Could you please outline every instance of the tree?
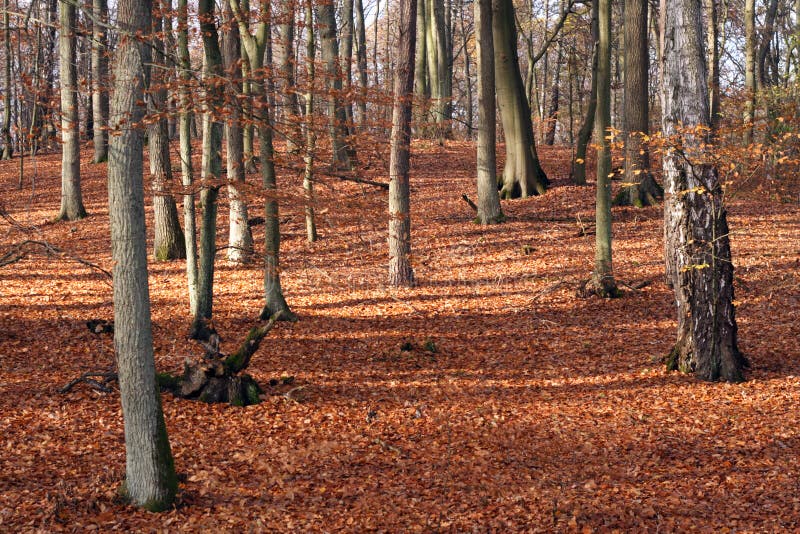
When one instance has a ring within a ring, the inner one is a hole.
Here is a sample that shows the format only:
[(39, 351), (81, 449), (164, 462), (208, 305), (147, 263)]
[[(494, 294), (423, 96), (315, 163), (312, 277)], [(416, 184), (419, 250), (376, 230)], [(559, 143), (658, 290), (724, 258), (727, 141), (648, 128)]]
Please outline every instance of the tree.
[(120, 0), (118, 4), (118, 22), (120, 26), (120, 38), (115, 57), (115, 88), (111, 106), (111, 127), (115, 132), (110, 141), (108, 173), (109, 209), (114, 270), (114, 336), (125, 431), (126, 463), (124, 493), (132, 503), (152, 511), (166, 510), (173, 502), (178, 487), (155, 375), (146, 256), (143, 179), (143, 134), (140, 126), (145, 110), (143, 103), (145, 70), (150, 64), (150, 46), (139, 39), (151, 31), (151, 4), (149, 0)]
[(663, 82), (663, 105), (662, 116), (664, 135), (673, 137), (663, 158), (664, 181), (666, 186), (665, 213), (665, 240), (668, 280), (674, 289), (678, 311), (677, 341), (667, 360), (668, 368), (694, 373), (699, 379), (710, 380), (741, 381), (747, 361), (737, 347), (737, 329), (733, 299), (733, 269), (726, 212), (716, 166), (708, 161), (703, 152), (710, 126), (710, 117), (703, 38), (701, 0), (667, 0), (664, 13)]
[(106, 88), (108, 69), (106, 24), (108, 15), (108, 9), (107, 0), (93, 0), (92, 5), (93, 22), (92, 31), (91, 56), (92, 104), (93, 143), (94, 151), (93, 162), (98, 163), (106, 161), (108, 156), (108, 138), (106, 130), (109, 107), (108, 93)]
[(313, 183), (314, 175), (314, 158), (316, 147), (316, 135), (313, 122), (314, 96), (314, 84), (316, 76), (315, 64), (316, 58), (316, 51), (314, 30), (312, 0), (307, 0), (305, 12), (306, 22), (306, 57), (308, 90), (305, 96), (305, 117), (306, 121), (305, 130), (306, 140), (304, 158), (304, 174), (303, 185), (306, 197), (305, 215), (307, 239), (308, 242), (315, 242), (318, 238), (317, 234), (313, 201), (314, 201)]
[(592, 278), (593, 291), (603, 297), (615, 297), (618, 293), (612, 270), (611, 191), (611, 151), (610, 147), (612, 134), (610, 129), (611, 93), (611, 0), (598, 0), (598, 36), (597, 89), (597, 104), (595, 120), (595, 137), (597, 146), (596, 197), (596, 224), (595, 267)]
[(400, 20), (394, 88), (394, 99), (390, 145), (389, 222), (388, 242), (389, 254), (389, 284), (393, 286), (410, 286), (414, 284), (414, 275), (411, 263), (411, 246), (410, 191), (409, 182), (412, 97), (414, 85), (414, 59), (417, 13), (417, 0), (399, 0)]
[(0, 156), (3, 160), (11, 159), (13, 151), (11, 133), (11, 94), (12, 90), (11, 73), (12, 54), (11, 49), (11, 36), (9, 16), (9, 5), (8, 0), (4, 0), (3, 5), (3, 34), (5, 59), (4, 64), (4, 110), (2, 128), (0, 132), (2, 136), (2, 153)]
[(624, 60), (624, 136), (625, 147), (624, 186), (615, 200), (614, 205), (630, 205), (638, 207), (654, 205), (663, 197), (663, 190), (655, 181), (650, 169), (648, 141), (649, 133), (649, 54), (647, 37), (648, 3), (640, 0), (626, 0), (624, 18), (625, 51)]
[(587, 148), (593, 132), (597, 103), (597, 75), (598, 53), (597, 41), (598, 31), (598, 2), (592, 2), (591, 13), (591, 38), (593, 45), (592, 47), (591, 86), (589, 99), (587, 105), (585, 119), (579, 131), (576, 146), (576, 152), (572, 164), (571, 174), (573, 181), (576, 185), (586, 185), (586, 158)]
[(477, 219), (480, 224), (493, 224), (501, 222), (503, 218), (497, 186), (496, 167), (496, 120), (494, 66), (494, 51), (492, 37), (492, 11), (491, 0), (475, 0), (474, 9), (474, 16), (476, 32), (476, 50), (478, 65), (477, 89), (478, 97), (477, 169)]
[(265, 206), (265, 254), (264, 279), (265, 305), (261, 311), (261, 318), (265, 320), (274, 315), (279, 313), (280, 320), (293, 321), (297, 318), (291, 311), (284, 297), (280, 282), (279, 267), (280, 234), (279, 227), (279, 206), (275, 195), (277, 188), (274, 155), (272, 124), (264, 78), (263, 65), (265, 54), (270, 41), (271, 32), (269, 20), (269, 3), (265, 1), (262, 5), (262, 15), (253, 35), (237, 0), (229, 0), (234, 15), (237, 21), (247, 61), (255, 78), (252, 82), (252, 94), (257, 101), (254, 107), (254, 116), (257, 122), (261, 165), (262, 183), (267, 195)]
[(745, 0), (744, 16), (745, 30), (745, 103), (743, 120), (745, 129), (743, 139), (744, 145), (749, 145), (752, 141), (753, 125), (755, 101), (755, 96), (757, 88), (757, 84), (755, 72), (755, 48), (756, 44), (755, 33), (755, 0)]
[(223, 35), (223, 61), (228, 79), (235, 92), (233, 98), (229, 98), (226, 113), (225, 134), (227, 149), (227, 171), (228, 183), (227, 188), (230, 206), (229, 215), (229, 237), (227, 259), (234, 263), (243, 264), (249, 262), (253, 249), (253, 240), (249, 225), (247, 204), (240, 190), (245, 182), (243, 115), (238, 96), (243, 93), (239, 28), (234, 19), (230, 6), (226, 2), (223, 6), (223, 14), (226, 25), (230, 25)]
[(493, 0), (493, 41), (495, 52), (495, 78), (497, 97), (506, 144), (506, 159), (500, 187), (500, 197), (505, 198), (526, 197), (544, 193), (546, 187), (549, 182), (539, 162), (532, 130), (530, 109), (523, 85), (517, 57), (517, 38), (513, 4), (511, 0)]
[(154, 248), (154, 258), (158, 261), (166, 261), (186, 257), (185, 238), (180, 226), (176, 202), (171, 191), (173, 180), (169, 144), (168, 121), (166, 117), (167, 95), (166, 75), (167, 69), (167, 52), (164, 41), (159, 37), (166, 27), (162, 9), (158, 9), (158, 14), (153, 19), (154, 26), (153, 53), (154, 68), (150, 69), (148, 111), (156, 117), (148, 123), (148, 142), (150, 165), (150, 172), (153, 176)]
[(81, 191), (79, 122), (77, 92), (76, 43), (76, 8), (74, 3), (69, 0), (59, 0), (59, 57), (61, 93), (62, 157), (62, 184), (61, 207), (58, 220), (74, 220), (84, 218), (87, 214), (83, 204)]

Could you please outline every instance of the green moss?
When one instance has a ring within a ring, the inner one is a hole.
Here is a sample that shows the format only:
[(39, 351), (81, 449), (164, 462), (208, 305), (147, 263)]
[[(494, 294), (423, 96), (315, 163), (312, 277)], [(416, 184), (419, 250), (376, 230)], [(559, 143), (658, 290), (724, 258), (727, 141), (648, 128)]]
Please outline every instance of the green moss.
[(674, 371), (678, 370), (679, 351), (677, 346), (675, 346), (666, 357), (666, 367), (667, 371)]
[(245, 398), (248, 405), (253, 405), (261, 403), (260, 395), (263, 391), (254, 380), (250, 379), (246, 383), (244, 389)]
[(156, 373), (156, 381), (160, 389), (164, 390), (175, 391), (179, 386), (181, 381), (181, 377), (174, 376), (168, 373)]

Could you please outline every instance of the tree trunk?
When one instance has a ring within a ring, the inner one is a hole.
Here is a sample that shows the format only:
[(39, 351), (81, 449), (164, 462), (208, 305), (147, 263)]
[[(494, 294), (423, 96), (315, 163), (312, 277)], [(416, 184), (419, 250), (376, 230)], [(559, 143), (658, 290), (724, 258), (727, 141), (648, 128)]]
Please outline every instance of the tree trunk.
[(214, 14), (214, 0), (200, 0), (198, 7), (198, 14), (203, 43), (205, 66), (204, 77), (208, 108), (204, 115), (201, 174), (201, 190), (200, 197), (201, 223), (199, 245), (197, 312), (194, 323), (194, 332), (202, 325), (203, 321), (211, 318), (213, 309), (213, 281), (216, 252), (217, 199), (222, 171), (221, 155), (223, 132), (223, 123), (217, 118), (223, 107), (222, 81), (218, 79), (223, 77), (222, 58)]
[(492, 38), (492, 11), (491, 0), (475, 0), (474, 11), (476, 46), (476, 53), (478, 64), (477, 90), (478, 94), (477, 170), (477, 222), (486, 225), (500, 223), (504, 219), (501, 209), (497, 186), (496, 167), (496, 120), (494, 68), (494, 50)]
[(552, 84), (550, 108), (548, 112), (547, 123), (547, 127), (545, 137), (545, 145), (553, 146), (555, 142), (555, 138), (558, 122), (559, 105), (560, 95), (560, 71), (562, 59), (562, 45), (559, 40), (556, 59), (555, 71)]
[(363, 0), (355, 0), (356, 24), (356, 33), (358, 38), (357, 53), (357, 66), (359, 78), (359, 95), (358, 99), (359, 119), (359, 126), (361, 130), (366, 129), (367, 121), (367, 91), (368, 87), (367, 64), (366, 39), (366, 31), (364, 13)]
[(242, 111), (238, 97), (242, 92), (241, 50), (238, 25), (234, 22), (230, 5), (226, 3), (223, 6), (224, 21), (231, 26), (223, 35), (223, 62), (230, 84), (234, 89), (235, 94), (233, 98), (229, 98), (225, 113), (226, 120), (225, 131), (227, 150), (227, 189), (229, 201), (229, 236), (227, 256), (228, 261), (238, 264), (249, 263), (253, 250), (253, 239), (248, 223), (248, 213), (247, 204), (241, 191), (245, 183), (245, 172)]
[(666, 188), (665, 211), (665, 240), (668, 276), (675, 292), (678, 310), (678, 329), (677, 342), (668, 359), (668, 368), (691, 372), (703, 380), (741, 381), (746, 363), (737, 346), (737, 329), (733, 299), (733, 270), (726, 213), (716, 168), (704, 161), (706, 137), (694, 129), (698, 126), (709, 128), (710, 123), (701, 11), (701, 0), (668, 0), (665, 8), (663, 121), (664, 135), (674, 137), (662, 160)]
[(345, 124), (349, 131), (354, 123), (353, 117), (352, 96), (352, 56), (353, 52), (354, 0), (343, 0), (341, 6), (341, 30), (340, 34), (341, 44), (341, 72), (342, 72), (344, 107), (346, 120)]
[(591, 32), (593, 44), (593, 48), (590, 85), (591, 83), (590, 95), (586, 110), (586, 115), (583, 123), (578, 133), (575, 157), (572, 163), (572, 176), (573, 182), (577, 185), (586, 185), (586, 156), (588, 144), (591, 139), (593, 130), (597, 105), (597, 89), (598, 47), (597, 43), (598, 29), (598, 17), (597, 2), (593, 2), (591, 10), (592, 15), (591, 26)]
[(295, 10), (294, 1), (281, 3), (281, 9), (277, 21), (279, 37), (277, 44), (276, 58), (279, 75), (277, 86), (278, 93), (281, 97), (282, 111), (281, 118), (288, 133), (286, 147), (288, 152), (296, 152), (302, 146), (301, 131), (297, 126), (297, 118), (299, 110), (299, 104), (296, 89), (294, 66)]
[(647, 16), (648, 4), (639, 0), (626, 0), (624, 24), (625, 40), (624, 81), (624, 134), (625, 148), (624, 181), (626, 186), (622, 188), (614, 203), (616, 205), (630, 205), (638, 207), (654, 205), (663, 197), (663, 190), (656, 182), (650, 170), (648, 141), (649, 137), (649, 76), (649, 53), (647, 39)]
[(611, 0), (598, 0), (598, 23), (597, 104), (594, 134), (597, 146), (596, 197), (596, 221), (595, 266), (592, 279), (595, 293), (603, 297), (616, 297), (618, 293), (613, 275), (612, 260), (611, 171), (611, 138), (612, 134), (610, 129), (611, 91)]
[(411, 263), (411, 236), (409, 170), (410, 165), (411, 117), (411, 97), (414, 85), (414, 57), (416, 33), (416, 20), (417, 0), (399, 0), (400, 22), (397, 49), (397, 68), (394, 86), (394, 98), (390, 152), (389, 231), (388, 235), (389, 263), (389, 284), (393, 286), (412, 286), (414, 282), (414, 275)]
[(11, 133), (11, 92), (12, 88), (11, 73), (11, 39), (9, 15), (9, 5), (8, 0), (3, 0), (3, 22), (5, 58), (4, 67), (4, 111), (2, 129), (1, 133), (3, 145), (1, 159), (6, 160), (11, 159), (13, 151)]
[(717, 130), (720, 117), (720, 63), (719, 40), (718, 5), (719, 0), (704, 0), (706, 4), (706, 17), (708, 29), (707, 38), (707, 49), (709, 70), (708, 85), (708, 91), (710, 99), (710, 117), (712, 132)]
[(329, 126), (333, 155), (332, 167), (348, 170), (351, 168), (351, 151), (347, 144), (346, 139), (348, 135), (345, 110), (341, 103), (342, 78), (339, 66), (339, 50), (336, 32), (336, 22), (334, 5), (328, 1), (317, 6), (317, 16), (321, 45), (321, 55), (325, 70), (327, 90), (329, 94), (327, 100)]
[(93, 37), (91, 45), (92, 110), (93, 128), (94, 164), (106, 161), (108, 156), (107, 137), (106, 127), (109, 108), (107, 85), (108, 67), (106, 29), (103, 24), (107, 22), (108, 16), (107, 0), (93, 0), (92, 11), (95, 22), (93, 24)]
[(187, 281), (190, 307), (190, 311), (193, 317), (197, 317), (198, 265), (195, 208), (195, 196), (193, 191), (194, 173), (192, 162), (191, 132), (192, 114), (192, 103), (190, 86), (192, 69), (188, 45), (188, 24), (187, 20), (188, 0), (178, 0), (178, 57), (179, 81), (178, 94), (180, 103), (179, 122), (179, 135), (182, 184), (185, 191), (183, 202), (184, 227)]
[(151, 6), (149, 0), (120, 0), (118, 4), (118, 23), (122, 31), (115, 58), (115, 88), (111, 105), (111, 127), (116, 133), (111, 137), (108, 170), (109, 209), (114, 270), (114, 338), (125, 432), (126, 460), (126, 473), (123, 492), (134, 504), (152, 511), (166, 510), (172, 505), (177, 491), (177, 481), (156, 381), (151, 326), (145, 236), (143, 177), (143, 129), (128, 126), (140, 124), (144, 114), (142, 73), (150, 65), (150, 47), (128, 36), (147, 34), (151, 31)]
[(449, 68), (448, 60), (444, 0), (422, 0), (426, 3), (425, 10), (425, 28), (424, 37), (426, 41), (425, 47), (429, 86), (433, 107), (433, 117), (436, 128), (436, 137), (441, 140), (450, 137), (451, 133), (450, 121), (451, 115), (452, 81), (448, 72)]
[(185, 258), (186, 254), (184, 235), (180, 225), (176, 202), (172, 193), (173, 177), (170, 156), (168, 125), (166, 116), (167, 96), (166, 77), (167, 65), (166, 52), (163, 41), (158, 37), (165, 29), (163, 18), (157, 15), (154, 19), (153, 57), (154, 67), (149, 78), (149, 113), (156, 118), (147, 126), (148, 136), (150, 171), (153, 177), (154, 241), (154, 257), (157, 262)]
[(502, 176), (500, 196), (504, 198), (526, 197), (538, 194), (543, 194), (549, 182), (539, 162), (532, 131), (530, 108), (525, 94), (516, 53), (517, 43), (513, 3), (509, 0), (493, 0), (493, 41), (495, 52), (495, 76), (497, 99), (506, 141), (506, 159), (504, 171)]
[(313, 122), (315, 71), (316, 51), (313, 27), (313, 8), (311, 0), (307, 0), (306, 7), (306, 55), (308, 91), (305, 96), (305, 113), (306, 123), (305, 128), (306, 142), (304, 158), (304, 176), (303, 185), (306, 197), (305, 215), (307, 238), (309, 243), (317, 241), (317, 233), (315, 221), (313, 184), (314, 174), (313, 168), (316, 145), (316, 135)]
[(77, 92), (76, 45), (76, 6), (68, 0), (59, 0), (59, 55), (61, 94), (62, 156), (62, 186), (61, 207), (58, 220), (75, 220), (87, 216), (82, 200), (81, 188), (79, 122)]

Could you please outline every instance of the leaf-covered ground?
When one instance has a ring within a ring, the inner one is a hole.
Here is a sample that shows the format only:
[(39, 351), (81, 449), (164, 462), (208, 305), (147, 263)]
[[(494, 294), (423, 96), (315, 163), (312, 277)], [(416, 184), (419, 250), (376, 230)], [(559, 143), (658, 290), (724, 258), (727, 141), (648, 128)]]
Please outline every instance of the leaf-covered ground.
[[(615, 269), (619, 281), (652, 283), (613, 301), (575, 298), (575, 288), (592, 271), (594, 235), (580, 235), (577, 221), (592, 221), (594, 189), (570, 186), (566, 177), (567, 149), (542, 149), (542, 158), (555, 183), (545, 196), (503, 204), (508, 223), (487, 229), (471, 224), (472, 212), (459, 196), (474, 191), (472, 145), (451, 143), (445, 148), (419, 143), (414, 149), (412, 185), (414, 266), (419, 287), (399, 290), (386, 287), (386, 194), (381, 189), (333, 180), (318, 185), (320, 242), (306, 244), (298, 177), (283, 175), (283, 283), (288, 300), (302, 320), (275, 328), (249, 368), (260, 382), (294, 376), (292, 385), (272, 388), (261, 405), (240, 409), (162, 397), (172, 446), (182, 481), (177, 508), (157, 516), (122, 505), (114, 494), (124, 473), (123, 431), (118, 393), (104, 394), (80, 385), (66, 395), (57, 390), (79, 374), (113, 365), (112, 339), (88, 332), (85, 320), (113, 318), (111, 285), (100, 271), (34, 248), (26, 258), (0, 270), (0, 531), (156, 531), (614, 531), (795, 531), (800, 528), (800, 356), (798, 349), (800, 226), (797, 204), (781, 203), (755, 191), (736, 196), (730, 204), (741, 347), (754, 365), (744, 385), (710, 384), (664, 370), (658, 359), (669, 351), (675, 332), (674, 307), (663, 279), (661, 207), (614, 209)], [(59, 206), (59, 154), (26, 161), (24, 189), (17, 192), (18, 160), (1, 164), (3, 205), (21, 226), (0, 225), (0, 254), (24, 239), (45, 240), (71, 255), (111, 269), (104, 165), (83, 165), (87, 220), (51, 224)], [(156, 361), (160, 370), (179, 371), (185, 358), (202, 350), (184, 338), (189, 322), (183, 261), (150, 264)], [(222, 251), (216, 278), (215, 325), (230, 350), (254, 323), (262, 302), (261, 267), (227, 265)], [(219, 246), (225, 245), (228, 206), (222, 201)], [(381, 180), (377, 163), (370, 178)], [(261, 248), (263, 226), (255, 234)]]

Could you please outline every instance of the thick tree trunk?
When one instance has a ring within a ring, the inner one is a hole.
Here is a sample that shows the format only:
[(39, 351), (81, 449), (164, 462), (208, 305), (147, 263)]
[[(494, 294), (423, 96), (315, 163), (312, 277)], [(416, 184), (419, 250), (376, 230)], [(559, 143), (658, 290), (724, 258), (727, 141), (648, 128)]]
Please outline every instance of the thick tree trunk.
[(639, 0), (626, 0), (625, 9), (625, 23), (624, 100), (624, 135), (625, 147), (624, 186), (615, 200), (614, 205), (630, 205), (638, 207), (654, 205), (663, 197), (663, 190), (656, 182), (650, 170), (648, 138), (649, 138), (649, 53), (647, 39), (647, 16), (648, 4)]
[(478, 94), (477, 168), (477, 222), (486, 225), (502, 222), (504, 218), (501, 209), (496, 176), (496, 120), (494, 68), (494, 51), (492, 33), (492, 11), (491, 0), (475, 0), (474, 13), (476, 44), (476, 53), (478, 64), (477, 88)]
[(596, 196), (596, 219), (595, 266), (592, 277), (592, 284), (596, 293), (603, 297), (616, 297), (618, 293), (613, 275), (612, 260), (611, 169), (611, 123), (611, 0), (598, 0), (598, 25), (597, 104), (594, 135), (597, 147)]
[(150, 313), (145, 237), (143, 178), (143, 142), (141, 129), (128, 127), (141, 123), (145, 110), (143, 104), (143, 72), (150, 65), (150, 48), (128, 35), (149, 34), (151, 7), (149, 0), (121, 0), (118, 4), (118, 23), (122, 30), (115, 58), (115, 87), (111, 110), (111, 127), (115, 132), (110, 143), (108, 172), (109, 207), (114, 275), (114, 333), (125, 434), (126, 456), (126, 473), (123, 492), (135, 505), (154, 511), (167, 510), (173, 503), (177, 489), (177, 481), (156, 381)]
[(336, 22), (334, 5), (328, 2), (317, 5), (317, 16), (321, 45), (321, 55), (325, 70), (327, 90), (329, 94), (327, 100), (329, 126), (333, 155), (333, 167), (347, 170), (351, 169), (352, 148), (347, 145), (348, 132), (346, 120), (346, 112), (341, 102), (342, 78), (339, 60), (339, 50), (336, 32)]
[(397, 68), (394, 87), (394, 98), (390, 154), (389, 224), (388, 242), (389, 256), (389, 284), (393, 286), (410, 286), (414, 284), (414, 275), (411, 263), (411, 234), (409, 171), (410, 164), (411, 118), (411, 97), (414, 85), (414, 57), (416, 34), (416, 20), (417, 0), (399, 0), (400, 18), (399, 34), (397, 48)]
[(107, 45), (106, 30), (103, 24), (107, 22), (108, 14), (107, 0), (93, 0), (92, 11), (95, 21), (93, 25), (93, 37), (91, 45), (92, 110), (93, 126), (93, 139), (94, 153), (93, 162), (99, 163), (107, 160), (108, 154), (106, 125), (109, 111), (108, 91), (106, 86), (108, 73)]
[(153, 177), (154, 239), (154, 258), (158, 261), (164, 261), (185, 258), (186, 254), (184, 235), (180, 225), (177, 207), (172, 191), (173, 179), (169, 145), (168, 124), (166, 116), (167, 96), (166, 77), (167, 61), (163, 43), (158, 36), (164, 31), (163, 17), (157, 16), (154, 20), (153, 59), (155, 68), (151, 69), (149, 93), (149, 114), (159, 117), (148, 125), (148, 135), (150, 172)]
[(253, 250), (253, 239), (248, 223), (248, 208), (242, 192), (245, 180), (244, 144), (241, 102), (236, 98), (242, 91), (241, 51), (238, 26), (233, 20), (232, 10), (226, 2), (223, 7), (224, 19), (231, 26), (223, 35), (223, 64), (229, 80), (235, 91), (234, 99), (229, 97), (225, 112), (226, 121), (225, 132), (227, 151), (227, 189), (229, 201), (229, 235), (227, 257), (228, 261), (239, 264), (249, 263)]
[(733, 269), (726, 212), (716, 168), (706, 163), (703, 152), (707, 139), (693, 128), (699, 126), (708, 128), (710, 123), (701, 11), (701, 0), (668, 0), (665, 8), (663, 126), (665, 135), (672, 136), (671, 146), (662, 159), (666, 189), (665, 210), (665, 242), (668, 276), (675, 292), (678, 310), (678, 329), (677, 342), (668, 359), (668, 368), (691, 372), (703, 380), (741, 381), (746, 361), (737, 347), (737, 329), (733, 299)]
[(586, 156), (588, 144), (591, 139), (593, 130), (597, 105), (597, 76), (598, 54), (597, 40), (598, 32), (598, 17), (597, 2), (593, 2), (591, 10), (592, 15), (591, 30), (593, 44), (593, 48), (591, 72), (591, 86), (589, 99), (587, 105), (585, 119), (578, 133), (575, 157), (572, 163), (572, 168), (571, 172), (573, 181), (576, 185), (586, 185)]
[(549, 182), (539, 162), (532, 130), (530, 109), (525, 95), (516, 53), (517, 43), (513, 3), (509, 0), (493, 0), (493, 41), (495, 52), (495, 77), (497, 97), (506, 143), (506, 159), (504, 171), (502, 176), (500, 196), (504, 198), (526, 197), (538, 194), (543, 194)]
[(61, 207), (58, 220), (75, 220), (87, 216), (82, 200), (80, 166), (80, 149), (77, 89), (76, 48), (76, 6), (68, 0), (59, 0), (59, 55), (61, 95), (62, 155), (62, 184)]

